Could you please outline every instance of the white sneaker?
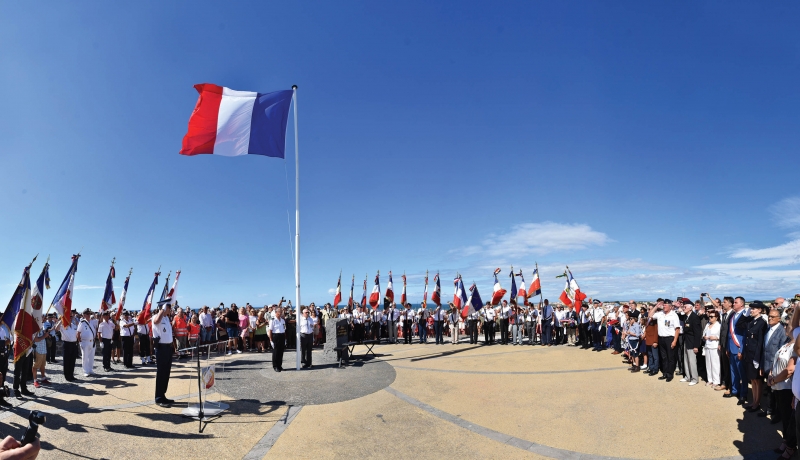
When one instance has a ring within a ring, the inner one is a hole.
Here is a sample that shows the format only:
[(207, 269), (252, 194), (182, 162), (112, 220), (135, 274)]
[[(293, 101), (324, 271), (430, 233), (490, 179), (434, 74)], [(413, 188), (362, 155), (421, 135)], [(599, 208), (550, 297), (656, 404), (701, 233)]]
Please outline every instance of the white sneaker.
[(233, 352), (229, 351), (225, 354), (227, 355), (231, 355), (232, 353)]
[(679, 381), (682, 382), (687, 382), (689, 381), (685, 378), (683, 378)]
[(236, 350), (237, 354), (241, 354), (243, 352), (240, 350)]
[(693, 382), (692, 380), (689, 384), (689, 386), (693, 386), (698, 384), (698, 382), (693, 380)]
[(83, 377), (89, 377), (90, 374), (85, 373), (84, 372)]

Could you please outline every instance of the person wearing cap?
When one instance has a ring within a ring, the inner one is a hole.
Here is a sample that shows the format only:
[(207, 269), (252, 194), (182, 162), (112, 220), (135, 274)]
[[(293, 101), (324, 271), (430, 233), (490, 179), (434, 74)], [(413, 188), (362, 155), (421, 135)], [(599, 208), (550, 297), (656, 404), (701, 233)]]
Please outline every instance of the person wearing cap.
[(137, 324), (136, 329), (139, 340), (139, 354), (142, 366), (152, 364), (152, 355), (153, 355), (150, 337), (151, 337), (152, 326), (148, 321), (144, 324)]
[(748, 326), (752, 319), (745, 311), (745, 299), (739, 296), (734, 299), (733, 308), (728, 317), (728, 341), (727, 352), (730, 363), (731, 383), (731, 392), (723, 395), (726, 398), (737, 397), (737, 405), (744, 405), (746, 401), (747, 391), (747, 377), (744, 356)]
[(46, 318), (42, 325), (43, 329), (52, 331), (45, 340), (46, 344), (46, 363), (56, 363), (56, 338), (54, 329), (56, 325), (55, 322), (55, 316), (53, 313), (49, 313)]
[(171, 371), (174, 350), (173, 349), (173, 336), (172, 325), (169, 318), (172, 313), (172, 306), (171, 302), (166, 302), (153, 316), (151, 321), (153, 338), (155, 343), (156, 361), (157, 371), (156, 369), (155, 390), (154, 394), (156, 404), (162, 407), (168, 407), (175, 403), (173, 400), (166, 398)]
[(65, 326), (63, 318), (57, 322), (56, 328), (60, 333), (63, 346), (63, 371), (65, 380), (71, 382), (75, 380), (74, 373), (74, 368), (78, 353), (77, 331), (78, 323), (77, 311), (72, 310), (71, 321)]
[(76, 338), (80, 345), (83, 374), (85, 378), (93, 374), (93, 368), (95, 352), (95, 343), (96, 331), (91, 322), (92, 311), (87, 309), (83, 311), (83, 316), (79, 321)]
[(459, 341), (459, 332), (460, 334), (459, 323), (461, 318), (458, 308), (453, 307), (447, 317), (450, 330), (451, 344), (457, 344)]
[[(436, 309), (434, 311), (431, 316), (432, 316), (434, 323), (434, 329), (435, 343), (436, 345), (443, 344), (443, 328), (445, 317), (445, 312), (442, 310), (441, 305), (437, 305)], [(452, 301), (449, 304), (452, 309), (453, 306)]]
[(108, 311), (103, 311), (101, 315), (101, 320), (98, 326), (98, 337), (102, 342), (102, 355), (103, 369), (107, 372), (112, 371), (111, 362), (111, 356), (112, 346), (111, 342), (113, 337), (113, 333), (115, 326), (113, 322), (110, 318), (110, 315)]
[(301, 316), (298, 320), (298, 325), (300, 334), (301, 358), (302, 368), (306, 369), (312, 366), (313, 331), (314, 330), (315, 320), (310, 317), (309, 309), (307, 307), (303, 307), (301, 311)]
[[(747, 326), (747, 335), (745, 340), (743, 356), (744, 359), (745, 373), (752, 386), (753, 401), (751, 406), (747, 409), (751, 412), (756, 412), (760, 411), (760, 403), (762, 391), (762, 374), (763, 368), (761, 365), (764, 354), (765, 336), (768, 329), (767, 323), (761, 316), (765, 309), (765, 305), (759, 301), (750, 302), (750, 309), (749, 314), (752, 319)], [(746, 386), (744, 394), (746, 398)]]
[(694, 305), (688, 298), (682, 298), (683, 316), (683, 321), (682, 334), (684, 338), (683, 347), (685, 372), (680, 382), (689, 382), (689, 386), (693, 386), (698, 383), (697, 356), (701, 346), (702, 336), (702, 328), (700, 318), (693, 310)]
[(494, 338), (495, 312), (490, 303), (487, 301), (482, 310), (482, 315), (484, 319), (483, 331), (484, 333), (484, 345), (494, 345)]
[(655, 307), (649, 312), (649, 316), (656, 321), (658, 329), (658, 338), (657, 347), (659, 350), (663, 373), (658, 380), (665, 380), (670, 383), (673, 379), (676, 365), (677, 345), (680, 332), (680, 322), (678, 316), (672, 309), (672, 301), (667, 299), (664, 303), (663, 310), (657, 312)]
[(135, 367), (133, 364), (133, 348), (135, 329), (136, 324), (131, 319), (128, 310), (124, 311), (119, 323), (120, 333), (122, 344), (122, 349), (123, 363), (124, 367), (130, 369)]
[(605, 312), (602, 307), (602, 301), (595, 299), (591, 301), (592, 305), (590, 317), (591, 317), (592, 340), (593, 350), (599, 352), (604, 349), (603, 338), (603, 327), (606, 320)]

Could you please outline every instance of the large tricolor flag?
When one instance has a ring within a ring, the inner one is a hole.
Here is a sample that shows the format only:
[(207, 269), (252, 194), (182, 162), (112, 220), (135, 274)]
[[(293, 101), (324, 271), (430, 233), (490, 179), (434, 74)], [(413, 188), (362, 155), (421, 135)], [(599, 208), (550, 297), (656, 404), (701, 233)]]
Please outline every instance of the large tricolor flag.
[(13, 327), (14, 334), (15, 334), (13, 347), (15, 363), (24, 356), (33, 343), (33, 335), (37, 333), (40, 329), (33, 315), (30, 276), (30, 264), (24, 271), (22, 280), (20, 284), (17, 288), (18, 292), (15, 297), (18, 303), (14, 307), (17, 311)]
[(51, 307), (58, 313), (64, 326), (69, 325), (71, 321), (72, 303), (72, 296), (74, 292), (74, 287), (75, 275), (80, 254), (72, 255), (72, 264), (54, 297), (51, 303)]
[(533, 278), (529, 290), (528, 288), (527, 297), (529, 298), (537, 295), (541, 295), (541, 286), (540, 279), (538, 271), (538, 263), (532, 275)]
[(574, 294), (570, 286), (569, 278), (565, 279), (565, 286), (559, 298), (562, 303), (567, 306), (572, 306), (573, 302)]
[(342, 297), (341, 288), (341, 271), (338, 279), (336, 291), (333, 303), (334, 308), (336, 308), (341, 302)]
[(199, 95), (196, 105), (189, 120), (187, 133), (184, 137), (180, 154), (185, 155), (210, 154), (229, 156), (236, 156), (250, 154), (284, 158), (286, 125), (293, 94), (293, 90), (285, 90), (268, 93), (260, 93), (245, 91), (238, 91), (212, 84), (205, 83), (194, 86)]
[(517, 296), (523, 298), (524, 304), (525, 306), (529, 305), (525, 282), (522, 271), (520, 268), (520, 272), (516, 275), (520, 277), (521, 281), (521, 282)]
[(573, 300), (574, 300), (577, 306), (580, 306), (585, 299), (587, 294), (582, 293), (577, 283), (568, 267), (567, 268), (568, 276), (570, 287), (574, 294)]
[(115, 272), (114, 263), (113, 260), (107, 279), (104, 293), (99, 312), (110, 310), (112, 306), (116, 304), (116, 300), (114, 292), (113, 284), (113, 280), (115, 277)]
[(379, 271), (378, 271), (375, 278), (374, 285), (372, 291), (370, 295), (369, 302), (370, 306), (374, 309), (376, 309), (380, 300), (380, 294), (381, 296), (380, 290)]
[(494, 305), (498, 305), (506, 293), (507, 291), (502, 288), (497, 277), (497, 275), (501, 272), (501, 268), (497, 268), (494, 272), (494, 282), (492, 299), (491, 304)]
[(155, 289), (158, 283), (158, 278), (161, 274), (160, 271), (155, 273), (154, 279), (149, 289), (143, 304), (143, 307), (137, 318), (137, 322), (142, 325), (147, 324), (151, 317), (151, 311)]
[(132, 273), (132, 268), (131, 268), (128, 275), (125, 280), (123, 289), (118, 305), (117, 311), (115, 315), (115, 321), (119, 321), (123, 311), (130, 277)]
[[(159, 307), (160, 306), (167, 304), (173, 307), (177, 304), (177, 288), (181, 271), (181, 270), (176, 271), (176, 276), (171, 287), (165, 297), (162, 293), (162, 299), (158, 303)], [(165, 283), (165, 291), (167, 286), (167, 282)], [(167, 281), (168, 281), (169, 277), (168, 275)]]
[(405, 272), (402, 276), (403, 283), (403, 287), (401, 295), (401, 304), (405, 306), (407, 299), (407, 282)]
[(386, 292), (384, 298), (384, 307), (388, 307), (394, 300), (392, 273), (393, 272), (389, 271), (389, 277)]
[[(348, 306), (351, 307), (354, 305), (354, 273), (351, 280), (351, 287), (349, 295)], [(365, 286), (366, 288), (366, 284), (365, 282)]]
[(367, 302), (367, 280), (368, 274), (365, 274), (365, 279), (363, 285), (363, 293), (361, 302), (361, 306), (366, 306)]
[(24, 285), (25, 277), (29, 275), (30, 268), (33, 262), (31, 264), (24, 268), (23, 274), (20, 282), (15, 290), (9, 303), (2, 317), (2, 325), (6, 327), (9, 337), (13, 331), (14, 323), (22, 301), (22, 297), (24, 293)]
[(431, 300), (438, 306), (441, 306), (441, 289), (439, 273), (437, 273), (434, 277), (435, 286), (431, 296)]
[(45, 265), (37, 281), (32, 288), (32, 298), (31, 303), (33, 311), (33, 316), (39, 327), (41, 328), (43, 324), (42, 310), (43, 304), (43, 293), (45, 289), (50, 289), (49, 262), (45, 264)]
[(483, 306), (483, 302), (478, 291), (478, 289), (475, 283), (469, 288), (470, 293), (466, 303), (467, 308), (462, 309), (461, 314), (462, 318), (466, 318), (470, 313), (475, 313), (479, 311)]
[(459, 275), (454, 281), (455, 286), (453, 303), (459, 310), (466, 305), (467, 299), (467, 295), (463, 283), (462, 277)]
[(512, 266), (509, 276), (511, 279), (510, 302), (516, 303), (518, 292), (515, 279), (516, 277)]
[(160, 304), (166, 300), (167, 298), (169, 285), (169, 281), (171, 276), (171, 272), (172, 271), (168, 272), (168, 276), (166, 277), (164, 285), (158, 304)]

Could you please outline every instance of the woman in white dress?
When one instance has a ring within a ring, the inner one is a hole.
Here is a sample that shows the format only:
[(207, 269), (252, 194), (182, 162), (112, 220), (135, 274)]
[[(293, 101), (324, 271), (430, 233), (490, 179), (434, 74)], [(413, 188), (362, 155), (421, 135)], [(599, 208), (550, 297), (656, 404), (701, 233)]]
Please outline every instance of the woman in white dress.
[(720, 382), (720, 350), (719, 342), (721, 327), (717, 311), (710, 310), (708, 314), (709, 321), (703, 332), (703, 338), (705, 341), (704, 350), (707, 374), (707, 386), (711, 385), (715, 387), (719, 386)]

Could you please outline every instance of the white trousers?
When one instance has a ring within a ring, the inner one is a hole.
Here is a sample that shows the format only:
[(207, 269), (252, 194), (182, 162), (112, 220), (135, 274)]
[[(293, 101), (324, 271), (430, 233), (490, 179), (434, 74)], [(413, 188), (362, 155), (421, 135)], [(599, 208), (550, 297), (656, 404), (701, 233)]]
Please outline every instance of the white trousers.
[(95, 354), (95, 348), (92, 341), (81, 341), (80, 346), (81, 349), (82, 367), (84, 374), (92, 374)]
[(451, 338), (451, 342), (454, 344), (458, 343), (459, 339), (459, 328), (457, 324), (451, 324), (450, 326)]
[(719, 353), (717, 349), (710, 349), (706, 348), (704, 351), (705, 355), (705, 359), (707, 374), (708, 381), (715, 385), (720, 385), (720, 358)]

